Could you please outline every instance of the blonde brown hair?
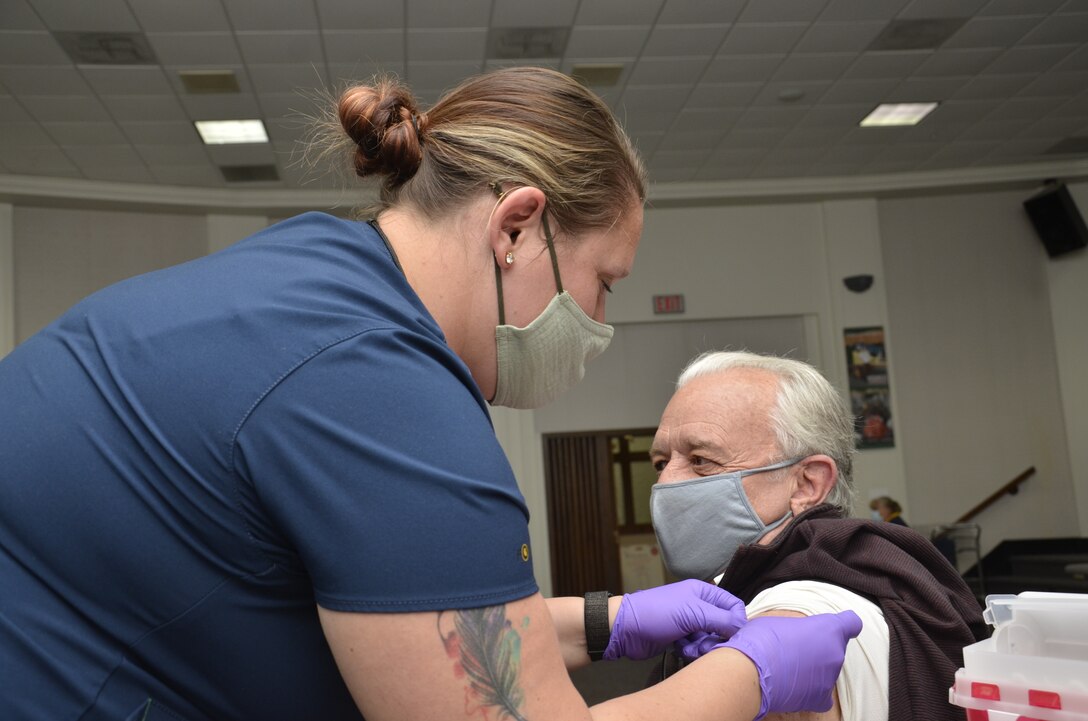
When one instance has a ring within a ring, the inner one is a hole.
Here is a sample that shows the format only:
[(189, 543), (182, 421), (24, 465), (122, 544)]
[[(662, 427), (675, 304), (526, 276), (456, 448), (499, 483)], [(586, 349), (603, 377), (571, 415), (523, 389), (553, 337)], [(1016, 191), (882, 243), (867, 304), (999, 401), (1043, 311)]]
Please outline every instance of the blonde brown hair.
[(422, 113), (408, 88), (390, 77), (347, 89), (341, 96), (337, 108), (340, 125), (353, 143), (354, 172), (361, 177), (384, 176), (377, 210), (408, 203), (433, 220), (440, 218), (494, 183), (505, 190), (515, 186), (539, 187), (547, 199), (549, 212), (559, 228), (571, 234), (610, 227), (634, 205), (646, 199), (646, 172), (636, 150), (603, 101), (567, 75), (540, 67), (512, 67), (473, 77), (446, 93), (429, 111)]

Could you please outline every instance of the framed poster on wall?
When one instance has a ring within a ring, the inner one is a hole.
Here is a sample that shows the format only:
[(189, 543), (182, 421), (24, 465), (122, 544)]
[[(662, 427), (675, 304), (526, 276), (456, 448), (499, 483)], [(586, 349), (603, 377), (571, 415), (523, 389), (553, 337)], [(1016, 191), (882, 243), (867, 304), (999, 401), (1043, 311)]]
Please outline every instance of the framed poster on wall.
[(883, 327), (866, 327), (844, 329), (844, 336), (852, 411), (855, 423), (855, 435), (858, 449), (886, 447), (891, 447), (895, 444), (891, 405), (888, 362)]

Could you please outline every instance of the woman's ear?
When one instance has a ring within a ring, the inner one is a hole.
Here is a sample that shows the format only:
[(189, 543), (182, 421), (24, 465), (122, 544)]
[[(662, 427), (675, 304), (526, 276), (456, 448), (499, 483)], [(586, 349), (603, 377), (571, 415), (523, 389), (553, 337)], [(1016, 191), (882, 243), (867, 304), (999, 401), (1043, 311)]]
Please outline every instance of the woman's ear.
[(545, 205), (545, 196), (539, 188), (524, 186), (502, 193), (488, 223), (488, 235), (495, 258), (504, 259), (509, 252), (515, 254), (526, 246), (525, 240), (537, 236), (543, 241), (541, 218)]
[(837, 465), (833, 459), (823, 454), (816, 454), (805, 458), (798, 464), (800, 473), (795, 476), (800, 480), (790, 499), (791, 511), (796, 515), (801, 512), (824, 502), (833, 489), (838, 479)]

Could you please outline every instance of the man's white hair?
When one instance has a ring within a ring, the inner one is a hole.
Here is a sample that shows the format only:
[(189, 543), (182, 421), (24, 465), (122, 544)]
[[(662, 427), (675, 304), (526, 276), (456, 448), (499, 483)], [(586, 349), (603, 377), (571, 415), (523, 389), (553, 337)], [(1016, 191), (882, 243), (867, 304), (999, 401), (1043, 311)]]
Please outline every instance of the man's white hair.
[(818, 370), (809, 364), (797, 360), (742, 351), (710, 351), (697, 356), (682, 371), (677, 382), (677, 390), (695, 378), (735, 368), (759, 369), (773, 374), (778, 380), (777, 400), (770, 417), (784, 458), (823, 454), (833, 459), (838, 469), (838, 479), (825, 501), (837, 507), (844, 516), (852, 516), (855, 492), (852, 479), (852, 461), (856, 451), (853, 416), (844, 399)]

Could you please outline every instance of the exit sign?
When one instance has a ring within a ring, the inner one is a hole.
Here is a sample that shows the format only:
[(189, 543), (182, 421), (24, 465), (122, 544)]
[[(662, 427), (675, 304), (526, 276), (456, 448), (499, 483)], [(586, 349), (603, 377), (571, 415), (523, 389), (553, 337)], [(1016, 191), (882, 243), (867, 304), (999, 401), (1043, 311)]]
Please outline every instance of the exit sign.
[(654, 314), (684, 313), (684, 297), (681, 293), (672, 295), (657, 295), (653, 296)]

